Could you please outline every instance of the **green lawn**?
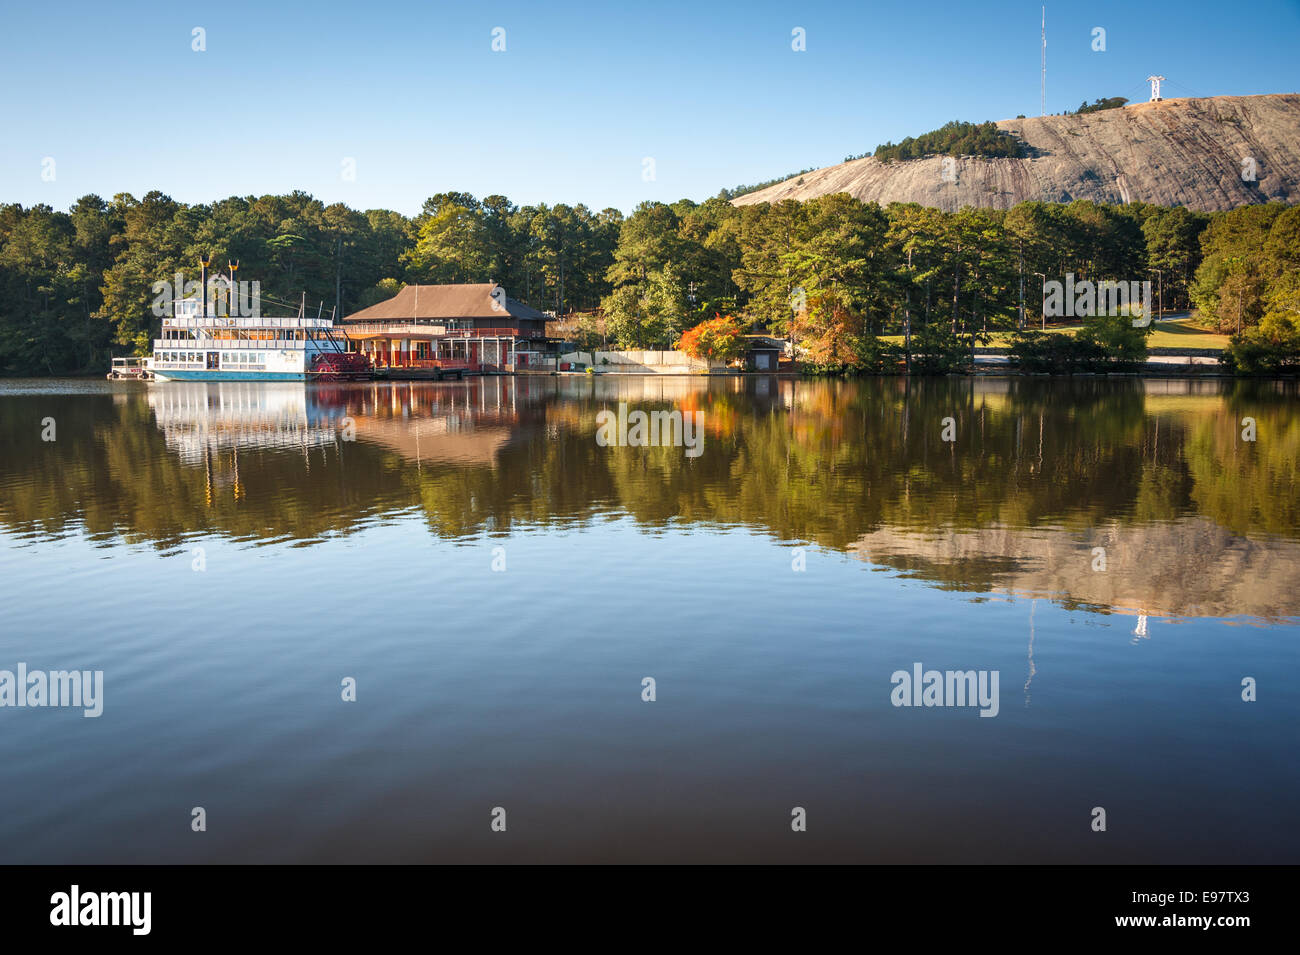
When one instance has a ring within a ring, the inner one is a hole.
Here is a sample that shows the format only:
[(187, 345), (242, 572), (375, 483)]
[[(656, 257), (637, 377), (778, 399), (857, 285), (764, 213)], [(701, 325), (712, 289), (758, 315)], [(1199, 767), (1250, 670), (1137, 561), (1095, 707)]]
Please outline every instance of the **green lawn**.
[[(1196, 325), (1187, 317), (1165, 319), (1156, 323), (1156, 329), (1147, 341), (1150, 348), (1225, 349), (1228, 345), (1228, 336), (1209, 331)], [(1047, 333), (1075, 334), (1082, 325), (1062, 326), (1048, 326)], [(1006, 345), (1009, 333), (1003, 332), (993, 332), (990, 347), (1002, 347)], [(902, 344), (903, 335), (882, 336), (884, 340)]]

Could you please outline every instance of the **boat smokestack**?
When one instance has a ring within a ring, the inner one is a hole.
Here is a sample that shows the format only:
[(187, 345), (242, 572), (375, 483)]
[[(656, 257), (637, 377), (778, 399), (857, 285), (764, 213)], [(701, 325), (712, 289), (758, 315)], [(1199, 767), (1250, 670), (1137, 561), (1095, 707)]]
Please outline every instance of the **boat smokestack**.
[(228, 266), (230, 274), (229, 303), (228, 313), (230, 317), (236, 317), (239, 309), (239, 303), (236, 290), (235, 274), (239, 267), (239, 260), (232, 261), (228, 260)]
[(207, 269), (211, 259), (210, 254), (202, 253), (199, 258), (201, 272), (202, 306), (201, 318), (206, 318), (208, 309), (208, 292)]

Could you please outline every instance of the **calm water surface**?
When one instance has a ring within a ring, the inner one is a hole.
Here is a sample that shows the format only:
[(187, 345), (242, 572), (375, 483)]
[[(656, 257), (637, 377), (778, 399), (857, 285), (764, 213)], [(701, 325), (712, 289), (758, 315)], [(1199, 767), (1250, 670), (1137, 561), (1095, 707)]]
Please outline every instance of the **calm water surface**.
[[(0, 669), (102, 669), (104, 714), (88, 720), (79, 709), (0, 707), (0, 862), (475, 861), (1300, 862), (1300, 665), (1300, 431), (1295, 383), (990, 379), (840, 383), (599, 377), (329, 386), (29, 381), (0, 382)], [(634, 409), (703, 411), (704, 450), (597, 446), (596, 414), (623, 401)], [(999, 673), (997, 717), (966, 707), (894, 707), (891, 674), (923, 667)], [(807, 832), (791, 832), (792, 807), (807, 809)], [(1092, 807), (1106, 808), (1107, 832), (1091, 831)], [(490, 831), (493, 807), (507, 810), (507, 832)], [(195, 806), (207, 810), (207, 832), (190, 831)], [(642, 701), (642, 678), (656, 680), (656, 701)], [(1257, 681), (1257, 702), (1242, 702), (1245, 678)], [(340, 682), (351, 677), (357, 701), (343, 702)]]

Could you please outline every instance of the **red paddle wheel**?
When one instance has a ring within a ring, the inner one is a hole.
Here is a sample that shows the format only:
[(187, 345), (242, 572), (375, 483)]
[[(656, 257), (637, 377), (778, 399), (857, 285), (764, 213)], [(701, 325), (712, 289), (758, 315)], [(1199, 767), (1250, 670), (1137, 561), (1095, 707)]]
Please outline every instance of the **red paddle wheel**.
[(310, 372), (314, 380), (327, 381), (367, 380), (372, 377), (372, 369), (369, 359), (363, 354), (351, 352), (330, 352), (319, 354), (315, 357)]

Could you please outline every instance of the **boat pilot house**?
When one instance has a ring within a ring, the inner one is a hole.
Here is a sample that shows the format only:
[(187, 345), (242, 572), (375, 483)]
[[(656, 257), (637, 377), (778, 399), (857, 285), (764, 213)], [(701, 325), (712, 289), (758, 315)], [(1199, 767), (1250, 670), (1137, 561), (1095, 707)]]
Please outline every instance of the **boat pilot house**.
[(408, 285), (392, 298), (354, 313), (341, 323), (353, 350), (365, 354), (376, 368), (483, 371), (526, 371), (541, 364), (544, 356), (553, 360), (554, 349), (545, 334), (546, 314), (507, 297), (504, 289), (494, 283), (454, 285)]

